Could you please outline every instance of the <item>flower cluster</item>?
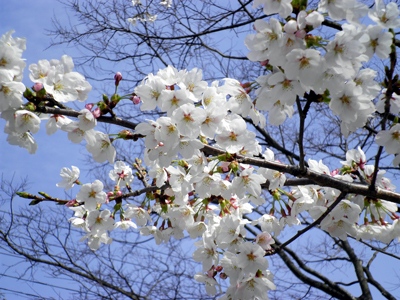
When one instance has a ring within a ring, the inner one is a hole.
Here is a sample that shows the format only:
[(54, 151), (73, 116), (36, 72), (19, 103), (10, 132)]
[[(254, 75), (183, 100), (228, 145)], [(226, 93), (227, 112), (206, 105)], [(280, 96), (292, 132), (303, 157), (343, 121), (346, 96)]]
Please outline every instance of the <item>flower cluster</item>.
[[(291, 117), (294, 111), (293, 107), (297, 97), (303, 97), (312, 90), (317, 93), (330, 95), (329, 105), (334, 115), (338, 115), (342, 121), (341, 127), (343, 135), (347, 136), (362, 127), (375, 110), (372, 100), (379, 94), (380, 90), (378, 83), (374, 81), (377, 72), (367, 68), (362, 69), (362, 64), (368, 61), (375, 54), (382, 59), (388, 58), (393, 37), (392, 33), (383, 31), (387, 28), (396, 28), (396, 22), (387, 22), (384, 27), (380, 21), (377, 25), (362, 26), (356, 21), (368, 13), (368, 6), (355, 1), (321, 1), (319, 5), (319, 11), (324, 12), (328, 11), (330, 17), (335, 20), (342, 20), (346, 18), (350, 24), (344, 24), (342, 31), (338, 32), (333, 40), (326, 44), (318, 37), (312, 35), (313, 30), (319, 27), (324, 19), (323, 15), (315, 11), (308, 13), (302, 10), (297, 16), (297, 20), (291, 20), (283, 25), (277, 20), (272, 18), (268, 21), (258, 20), (253, 24), (257, 33), (247, 36), (245, 42), (250, 51), (247, 57), (253, 61), (263, 62), (274, 68), (270, 74), (260, 76), (257, 80), (260, 86), (256, 92), (257, 96), (256, 105), (258, 109), (269, 111), (269, 122), (274, 125), (280, 125), (286, 119), (286, 115)], [(292, 10), (282, 1), (254, 1), (259, 4), (264, 3), (264, 9), (274, 6), (273, 12), (279, 12), (282, 17), (288, 17)], [(376, 22), (373, 10), (369, 15)], [(378, 0), (375, 9), (380, 5)]]

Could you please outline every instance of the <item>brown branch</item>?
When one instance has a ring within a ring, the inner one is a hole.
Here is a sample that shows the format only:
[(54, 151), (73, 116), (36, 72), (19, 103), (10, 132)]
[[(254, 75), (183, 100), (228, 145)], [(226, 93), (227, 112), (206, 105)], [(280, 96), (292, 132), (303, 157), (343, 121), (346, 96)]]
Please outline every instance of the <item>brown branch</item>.
[[(267, 161), (262, 159), (245, 157), (240, 155), (235, 155), (237, 161), (241, 163), (267, 168), (286, 173), (299, 177), (306, 178), (313, 181), (317, 185), (335, 188), (343, 192), (367, 196), (374, 198), (387, 200), (395, 203), (400, 204), (400, 194), (379, 188), (373, 191), (370, 191), (368, 186), (363, 185), (359, 183), (348, 182), (323, 174), (311, 170), (307, 168), (304, 172), (301, 172), (298, 166), (293, 166), (275, 162)], [(213, 155), (218, 155), (227, 153), (224, 150), (218, 149), (206, 144), (202, 150), (207, 153)]]
[[(348, 292), (333, 282), (326, 278), (320, 273), (318, 278), (322, 279), (330, 284), (320, 282), (311, 278), (307, 276), (298, 269), (292, 260), (285, 252), (289, 250), (293, 254), (293, 258), (298, 263), (302, 261), (300, 259), (296, 260), (297, 256), (296, 254), (285, 246), (282, 250), (277, 252), (277, 253), (286, 265), (295, 276), (304, 283), (314, 287), (336, 298), (346, 300), (355, 300), (355, 298)], [(310, 274), (318, 272), (309, 268), (303, 264), (300, 264), (305, 268), (310, 270), (311, 272)], [(273, 247), (279, 247), (279, 241), (275, 240), (277, 245), (270, 245)]]
[(362, 298), (360, 299), (367, 300), (371, 300), (373, 299), (369, 288), (367, 279), (365, 278), (364, 273), (362, 262), (363, 261), (359, 259), (350, 245), (347, 240), (345, 241), (340, 241), (340, 243), (342, 247), (346, 252), (353, 264), (356, 274), (358, 280), (362, 291)]
[[(44, 113), (60, 115), (63, 115), (73, 117), (77, 117), (81, 114), (79, 112), (71, 109), (63, 109), (51, 107), (37, 107), (35, 111), (37, 112)], [(134, 130), (136, 128), (137, 124), (127, 121), (117, 117), (116, 118), (104, 116), (100, 116), (102, 117), (97, 118), (97, 121), (105, 123), (113, 124), (117, 125)]]
[(398, 298), (396, 298), (392, 295), (378, 282), (374, 279), (371, 273), (367, 267), (363, 267), (363, 269), (367, 277), (368, 282), (370, 283), (378, 289), (384, 297), (390, 300), (395, 300)]

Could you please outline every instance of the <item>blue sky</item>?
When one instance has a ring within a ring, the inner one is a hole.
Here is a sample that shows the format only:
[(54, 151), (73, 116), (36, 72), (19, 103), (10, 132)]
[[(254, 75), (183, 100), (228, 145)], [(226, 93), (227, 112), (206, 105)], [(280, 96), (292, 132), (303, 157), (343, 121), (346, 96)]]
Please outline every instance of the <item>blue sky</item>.
[[(7, 136), (1, 128), (0, 135), (0, 169), (4, 179), (10, 180), (14, 176), (15, 183), (21, 178), (28, 177), (30, 184), (28, 191), (35, 194), (39, 191), (45, 191), (51, 195), (63, 197), (65, 191), (55, 186), (61, 179), (59, 173), (61, 168), (82, 165), (82, 146), (70, 143), (65, 132), (58, 132), (52, 136), (46, 135), (44, 126), (46, 122), (42, 122), (40, 132), (34, 136), (38, 144), (38, 149), (36, 155), (30, 155), (25, 149), (9, 145), (6, 141)], [(36, 63), (41, 59), (60, 59), (62, 55), (67, 54), (72, 56), (77, 53), (73, 49), (69, 49), (64, 46), (46, 49), (51, 43), (50, 37), (45, 35), (45, 30), (51, 28), (51, 19), (55, 14), (60, 20), (66, 19), (66, 12), (61, 4), (53, 0), (20, 0), (16, 1), (1, 1), (0, 20), (1, 35), (11, 30), (16, 30), (12, 37), (27, 37), (27, 49), (23, 54), (28, 67), (31, 63)], [(30, 294), (58, 298), (57, 294), (51, 288), (10, 277), (1, 277), (0, 284), (0, 293), (6, 294), (8, 299), (26, 299), (25, 297), (1, 290), (1, 288), (20, 291)], [(0, 273), (16, 277), (24, 271), (27, 265), (23, 264), (14, 266), (12, 265), (21, 260), (8, 256), (0, 255)], [(15, 209), (26, 204), (30, 200), (18, 198), (14, 201)], [(43, 274), (42, 280), (61, 286), (66, 283), (51, 279)], [(27, 87), (31, 87), (32, 83), (28, 78), (29, 71), (26, 67), (23, 82)], [(9, 210), (9, 204), (0, 203), (1, 210)], [(0, 119), (0, 127), (4, 129), (5, 121)], [(50, 205), (54, 204), (44, 204), (44, 206)]]

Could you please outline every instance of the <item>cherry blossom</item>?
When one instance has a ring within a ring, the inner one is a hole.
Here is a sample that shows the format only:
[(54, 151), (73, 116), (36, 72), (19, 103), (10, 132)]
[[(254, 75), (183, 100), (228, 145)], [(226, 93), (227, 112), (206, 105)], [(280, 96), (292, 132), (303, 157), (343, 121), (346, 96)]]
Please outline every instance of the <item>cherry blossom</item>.
[(79, 168), (72, 166), (71, 169), (65, 167), (61, 169), (60, 175), (63, 179), (63, 180), (55, 185), (58, 187), (64, 187), (65, 189), (65, 191), (67, 191), (73, 187), (79, 178), (80, 172)]

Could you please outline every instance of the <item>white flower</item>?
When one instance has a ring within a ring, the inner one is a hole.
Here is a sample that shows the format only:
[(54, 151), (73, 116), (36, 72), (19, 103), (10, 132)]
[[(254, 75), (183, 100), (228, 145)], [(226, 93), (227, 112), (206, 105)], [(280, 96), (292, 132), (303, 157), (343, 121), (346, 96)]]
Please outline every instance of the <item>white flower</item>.
[(32, 112), (25, 110), (19, 110), (14, 113), (15, 119), (15, 131), (19, 133), (30, 132), (34, 134), (38, 132), (40, 128), (40, 119), (37, 115)]
[(157, 105), (161, 108), (160, 102), (158, 101), (162, 91), (166, 89), (165, 85), (162, 79), (157, 76), (152, 75), (154, 74), (149, 74), (147, 78), (146, 78), (141, 85), (135, 88), (135, 92), (138, 97), (140, 97), (141, 101), (143, 102), (140, 108), (142, 111), (149, 110), (154, 110)]
[(289, 16), (292, 12), (293, 8), (291, 4), (292, 0), (255, 0), (253, 4), (253, 8), (255, 8), (259, 6), (260, 5), (264, 5), (264, 12), (267, 16), (268, 15), (279, 13), (280, 17), (285, 18)]
[(245, 121), (239, 115), (235, 114), (229, 114), (223, 121), (220, 127), (221, 132), (216, 135), (215, 139), (220, 147), (229, 152), (234, 153), (241, 150), (244, 146), (254, 139), (255, 135), (253, 132), (248, 131)]
[(339, 115), (342, 121), (346, 122), (350, 122), (354, 120), (358, 114), (362, 113), (362, 110), (369, 107), (371, 101), (369, 101), (363, 98), (362, 91), (361, 87), (357, 87), (354, 82), (347, 82), (344, 86), (343, 90), (333, 95), (329, 105), (332, 111), (335, 115)]
[(92, 233), (99, 232), (105, 230), (110, 230), (114, 229), (114, 219), (109, 216), (111, 216), (111, 212), (107, 209), (106, 209), (102, 211), (97, 210), (89, 211), (86, 219), (87, 225), (90, 229)]
[(65, 116), (61, 115), (51, 115), (45, 126), (46, 128), (46, 133), (49, 135), (51, 135), (58, 131), (57, 130), (62, 128), (63, 126), (68, 124), (72, 122), (72, 120), (71, 120)]
[(172, 0), (163, 0), (160, 2), (160, 6), (161, 5), (165, 6), (165, 8), (170, 8), (172, 4)]
[(198, 242), (202, 242), (200, 248), (196, 249), (192, 256), (195, 261), (204, 263), (203, 264), (203, 272), (206, 272), (211, 269), (212, 265), (217, 265), (219, 261), (219, 254), (217, 250), (217, 246), (214, 242), (214, 240), (212, 236), (206, 233), (203, 236), (203, 240)]
[[(390, 113), (397, 115), (400, 111), (400, 96), (394, 93), (393, 93), (390, 98)], [(384, 113), (385, 109), (386, 93), (387, 89), (383, 89), (381, 94), (376, 105), (376, 110), (380, 113)]]
[(103, 190), (103, 183), (98, 180), (96, 180), (92, 183), (84, 184), (81, 188), (80, 192), (76, 195), (76, 200), (79, 202), (84, 202), (87, 210), (90, 211), (96, 210), (98, 204), (106, 203), (107, 197), (106, 193)]
[(26, 148), (30, 154), (35, 154), (37, 150), (38, 146), (31, 133), (29, 132), (20, 133), (12, 132), (5, 132), (9, 134), (7, 138), (7, 142), (11, 145), (17, 145), (22, 148)]
[(152, 223), (152, 220), (148, 212), (141, 207), (135, 206), (137, 205), (130, 204), (125, 206), (128, 207), (125, 212), (124, 215), (125, 218), (130, 219), (135, 218), (135, 221), (138, 226), (144, 226), (146, 225), (148, 221)]
[(121, 161), (117, 161), (114, 166), (114, 170), (110, 170), (109, 175), (110, 178), (117, 183), (120, 187), (125, 187), (123, 186), (129, 185), (133, 182), (134, 178), (132, 174), (132, 169), (123, 162)]
[(207, 225), (203, 222), (196, 222), (187, 228), (187, 230), (191, 239), (195, 239), (198, 237), (202, 236), (203, 234), (207, 229)]
[(156, 179), (156, 185), (157, 187), (161, 187), (164, 184), (168, 177), (167, 172), (166, 172), (164, 167), (161, 167), (157, 164), (153, 166), (152, 167), (149, 172), (149, 176), (150, 176), (155, 179)]
[(341, 161), (340, 163), (346, 166), (355, 167), (359, 167), (364, 170), (364, 166), (366, 163), (367, 162), (365, 154), (359, 146), (357, 149), (352, 149), (347, 151), (346, 154), (346, 161)]
[(83, 240), (88, 239), (88, 245), (92, 251), (95, 251), (100, 247), (101, 243), (107, 244), (111, 244), (112, 242), (112, 238), (110, 238), (105, 230), (99, 230), (101, 231), (97, 231), (94, 233), (90, 232), (81, 238), (80, 241), (85, 241)]
[(219, 286), (219, 285), (215, 279), (211, 276), (206, 275), (200, 272), (199, 272), (194, 275), (194, 279), (197, 281), (205, 284), (206, 291), (208, 295), (212, 296), (216, 294), (217, 292), (216, 285)]
[(128, 22), (134, 26), (137, 26), (137, 18), (128, 18), (127, 21)]
[(374, 53), (381, 59), (385, 59), (388, 58), (391, 51), (391, 45), (393, 41), (393, 37), (392, 33), (383, 31), (380, 25), (376, 26), (370, 25), (367, 28), (367, 32), (369, 36), (369, 41), (363, 44), (366, 46), (366, 53), (369, 57), (371, 59)]
[(116, 153), (114, 146), (112, 146), (111, 142), (107, 134), (100, 132), (96, 132), (95, 139), (96, 137), (96, 142), (92, 145), (88, 143), (86, 146), (87, 151), (91, 153), (92, 153), (93, 157), (94, 160), (99, 163), (103, 163), (103, 162), (107, 161), (111, 164), (113, 164), (115, 159)]
[(65, 189), (65, 191), (67, 191), (73, 187), (78, 179), (79, 179), (80, 171), (78, 167), (72, 166), (71, 169), (65, 167), (61, 169), (60, 175), (63, 179), (63, 180), (55, 185), (58, 187), (64, 187)]
[(121, 220), (123, 221), (116, 222), (114, 225), (114, 229), (117, 228), (121, 228), (119, 229), (125, 230), (129, 229), (131, 227), (135, 229), (137, 228), (137, 225), (131, 221), (129, 220)]
[(269, 300), (267, 292), (269, 290), (275, 290), (276, 288), (273, 282), (273, 274), (267, 270), (263, 272), (263, 276), (261, 277), (247, 276), (242, 280), (235, 285), (233, 290), (232, 286), (227, 290), (227, 294), (230, 291), (234, 291), (233, 299), (250, 299)]
[(275, 242), (271, 235), (267, 232), (262, 232), (257, 235), (256, 240), (255, 239), (256, 244), (260, 245), (263, 249), (267, 251), (272, 249), (270, 245), (275, 243)]
[(233, 178), (232, 185), (236, 194), (241, 198), (245, 195), (246, 192), (254, 196), (259, 196), (261, 192), (261, 184), (265, 182), (265, 178), (261, 175), (253, 173), (256, 169), (249, 167), (243, 170), (240, 174), (240, 176)]
[(246, 242), (238, 247), (240, 252), (237, 262), (239, 267), (243, 269), (246, 274), (250, 274), (255, 275), (258, 270), (263, 271), (267, 269), (269, 265), (267, 260), (268, 259), (264, 258), (265, 252), (262, 247), (257, 244), (253, 244), (249, 242)]
[[(299, 79), (305, 86), (310, 87), (320, 78), (326, 67), (325, 64), (325, 60), (321, 56), (319, 51), (312, 49), (308, 49), (304, 50), (300, 49), (293, 49), (290, 53), (286, 55), (287, 62), (284, 67), (286, 77), (290, 80)], [(292, 105), (294, 103), (286, 103), (282, 97), (280, 97), (281, 102)], [(300, 90), (296, 93), (301, 93), (304, 91)], [(269, 85), (273, 85), (270, 81)]]
[(86, 109), (82, 109), (80, 112), (80, 115), (78, 115), (79, 122), (78, 125), (79, 129), (84, 130), (82, 131), (87, 131), (94, 128), (97, 124), (97, 121), (93, 114), (90, 110)]
[(175, 91), (169, 90), (163, 90), (160, 95), (159, 97), (160, 105), (162, 110), (167, 112), (167, 117), (171, 117), (173, 111), (184, 104), (188, 103), (192, 103), (197, 100), (193, 97), (193, 94), (189, 91), (185, 89), (181, 90), (177, 90)]
[(395, 154), (400, 153), (400, 124), (396, 124), (389, 130), (379, 131), (375, 138), (375, 142), (379, 145), (385, 147), (385, 151), (389, 154)]
[(345, 5), (346, 1), (350, 1), (348, 0), (337, 0), (333, 1), (327, 0), (321, 0), (318, 4), (318, 11), (324, 13), (328, 10), (329, 17), (333, 20), (338, 21), (344, 19), (346, 15)]
[(0, 69), (11, 71), (13, 75), (17, 77), (17, 81), (22, 81), (23, 70), (27, 64), (21, 59), (22, 51), (16, 47), (10, 45), (4, 41), (0, 39)]
[(147, 21), (151, 23), (155, 22), (156, 18), (157, 20), (157, 15), (148, 15), (148, 17)]
[(38, 64), (31, 64), (29, 67), (30, 72), (29, 77), (30, 78), (32, 82), (39, 83), (44, 83), (48, 74), (53, 67), (51, 66), (49, 61), (47, 60), (39, 60)]
[(369, 17), (379, 25), (384, 28), (396, 28), (400, 27), (399, 10), (397, 4), (393, 2), (388, 3), (386, 6), (382, 0), (375, 0), (375, 5), (373, 9), (369, 11)]
[(8, 109), (9, 107), (14, 108), (19, 108), (23, 103), (22, 95), (26, 88), (24, 84), (20, 82), (13, 81), (13, 75), (11, 71), (7, 70), (0, 69), (0, 113)]
[(61, 126), (61, 130), (69, 132), (68, 133), (68, 138), (71, 142), (76, 143), (80, 143), (85, 138), (86, 142), (90, 145), (95, 145), (96, 141), (97, 141), (96, 137), (96, 133), (93, 129), (86, 131), (81, 130), (79, 127), (79, 122), (73, 121), (71, 121)]
[(184, 75), (181, 82), (177, 84), (181, 89), (185, 89), (189, 91), (194, 96), (196, 100), (200, 99), (203, 92), (204, 92), (208, 85), (206, 81), (202, 81), (202, 70), (198, 70), (196, 67)]
[(180, 134), (190, 138), (195, 138), (199, 135), (200, 131), (200, 127), (203, 121), (205, 120), (206, 116), (205, 110), (199, 107), (195, 107), (193, 104), (189, 103), (181, 106), (173, 112), (171, 118), (177, 125)]

